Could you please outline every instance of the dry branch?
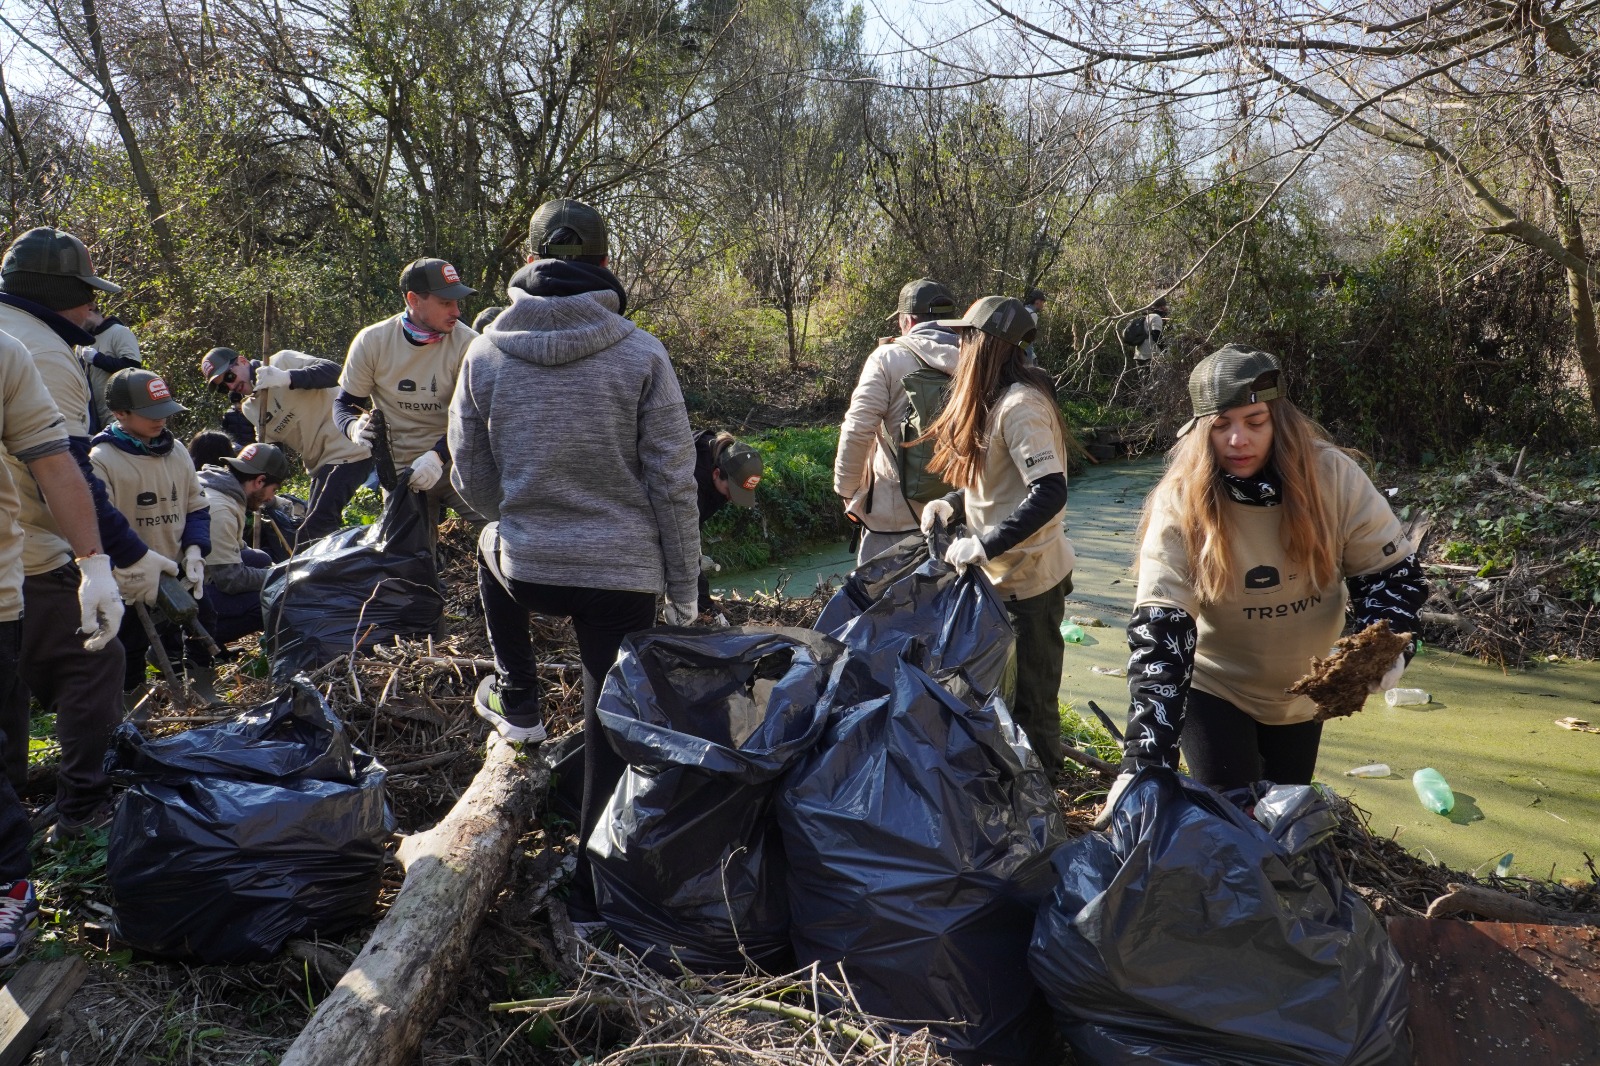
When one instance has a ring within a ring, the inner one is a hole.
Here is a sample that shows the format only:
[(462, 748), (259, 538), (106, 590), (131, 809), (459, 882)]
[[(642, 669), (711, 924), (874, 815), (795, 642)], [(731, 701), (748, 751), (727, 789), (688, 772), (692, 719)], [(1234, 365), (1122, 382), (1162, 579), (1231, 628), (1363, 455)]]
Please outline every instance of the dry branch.
[(1576, 913), (1558, 910), (1482, 886), (1451, 883), (1446, 894), (1439, 897), (1430, 904), (1426, 912), (1427, 918), (1441, 918), (1453, 914), (1470, 913), (1489, 920), (1529, 924), (1574, 926), (1600, 924), (1600, 915)]

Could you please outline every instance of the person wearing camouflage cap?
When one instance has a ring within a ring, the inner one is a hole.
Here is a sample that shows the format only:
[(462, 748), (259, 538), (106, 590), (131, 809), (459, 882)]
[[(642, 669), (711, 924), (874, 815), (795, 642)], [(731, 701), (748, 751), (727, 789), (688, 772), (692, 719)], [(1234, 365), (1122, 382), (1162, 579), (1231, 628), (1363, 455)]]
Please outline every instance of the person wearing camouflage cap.
[[(74, 604), (82, 570), (75, 547), (20, 457), (7, 450), (2, 459), (20, 498), (16, 514), (24, 532), (21, 678), (41, 707), (54, 714), (63, 757), (57, 779), (58, 836), (71, 836), (106, 822), (111, 808), (111, 790), (102, 762), (111, 733), (124, 716), (119, 693), (126, 655), (119, 639), (85, 648)], [(178, 573), (176, 561), (148, 548), (113, 504), (89, 460), (90, 441), (97, 427), (87, 369), (80, 355), (96, 342), (87, 327), (96, 320), (98, 295), (119, 293), (120, 287), (100, 277), (83, 242), (69, 232), (42, 226), (19, 234), (0, 259), (0, 331), (15, 339), (26, 352), (63, 422), (71, 455), (88, 484), (103, 549), (124, 600), (153, 603), (159, 577)], [(26, 689), (0, 709), (0, 727), (10, 736), (26, 736), (29, 713)], [(26, 746), (10, 745), (4, 752), (6, 774), (19, 782), (26, 776)]]
[(246, 546), (246, 517), (271, 503), (283, 482), (292, 475), (291, 465), (281, 450), (273, 444), (251, 443), (240, 450), (237, 456), (223, 457), (217, 465), (202, 466), (197, 473), (210, 514), (211, 552), (205, 557), (205, 595), (201, 602), (209, 632), (220, 646), (262, 629), (261, 592), (273, 562), (266, 553)]
[[(695, 621), (700, 552), (694, 477), (695, 451), (684, 398), (667, 352), (659, 341), (626, 318), (627, 293), (609, 266), (609, 237), (605, 221), (591, 205), (565, 198), (541, 205), (529, 221), (528, 262), (508, 283), (509, 305), (468, 351), (450, 413), (449, 443), (456, 462), (451, 479), (472, 507), (492, 519), (478, 542), (479, 588), (498, 669), (477, 690), (474, 709), (506, 738), (530, 744), (545, 737), (536, 661), (528, 641), (529, 611), (573, 619), (583, 671), (585, 791), (579, 834), (587, 839), (625, 765), (603, 736), (596, 707), (604, 679), (626, 635), (653, 626), (662, 593), (668, 624), (687, 625)], [(581, 854), (568, 906), (575, 923), (598, 920), (587, 858)]]
[(980, 566), (1003, 601), (1015, 632), (1017, 669), (1014, 692), (1007, 694), (1011, 712), (1050, 775), (1059, 774), (1064, 756), (1057, 699), (1065, 645), (1060, 631), (1076, 558), (1063, 524), (1067, 493), (1066, 440), (1070, 432), (1057, 406), (1051, 378), (1029, 362), (1027, 348), (1037, 332), (1034, 319), (1020, 299), (991, 296), (976, 301), (962, 317), (941, 323), (961, 335), (960, 363), (947, 405), (927, 434), (937, 444), (932, 468), (956, 489), (923, 509), (922, 529), (930, 532), (935, 523), (963, 524), (966, 532), (952, 540), (943, 558), (955, 567)]
[(421, 258), (406, 266), (398, 280), (405, 304), (403, 312), (362, 329), (351, 342), (334, 401), (334, 421), (349, 440), (371, 447), (374, 437), (370, 411), (382, 411), (387, 427), (389, 447), (397, 468), (410, 470), (409, 488), (427, 494), (430, 534), (446, 506), (469, 518), (471, 510), (451, 488), (446, 470), (451, 458), (446, 439), (449, 406), (463, 357), (476, 332), (461, 322), (461, 300), (477, 291), (464, 283), (454, 265), (439, 258)]
[(369, 445), (347, 438), (337, 426), (333, 401), (342, 370), (337, 363), (293, 350), (281, 350), (264, 361), (252, 360), (232, 348), (217, 347), (202, 357), (200, 369), (210, 388), (241, 401), (239, 409), (224, 416), (223, 425), (240, 449), (258, 441), (279, 444), (297, 454), (312, 477), (309, 509), (296, 534), (296, 546), (308, 544), (343, 526), (343, 510), (371, 474), (374, 464)]
[[(1121, 769), (1098, 820), (1106, 825), (1134, 774), (1143, 766), (1177, 767), (1180, 748), (1194, 778), (1221, 791), (1268, 780), (1281, 784), (1310, 784), (1323, 729), (1311, 700), (1286, 691), (1342, 633), (1348, 606), (1359, 628), (1385, 619), (1395, 631), (1416, 633), (1418, 612), (1428, 597), (1427, 583), (1399, 520), (1358, 463), (1290, 402), (1278, 358), (1247, 345), (1229, 344), (1197, 363), (1189, 378), (1192, 417), (1179, 429), (1165, 475), (1146, 501), (1138, 556), (1135, 607), (1128, 626), (1130, 702)], [(1408, 648), (1371, 691), (1396, 685), (1411, 653)]]
[(954, 315), (957, 306), (949, 288), (930, 277), (907, 282), (900, 291), (895, 312), (890, 317), (896, 323), (897, 337), (885, 339), (866, 357), (842, 422), (834, 466), (833, 489), (844, 502), (845, 515), (859, 528), (858, 562), (865, 562), (916, 531), (925, 500), (906, 497), (901, 475), (906, 432), (926, 428), (906, 425), (914, 409), (907, 379), (914, 374), (944, 388), (957, 368), (959, 344), (956, 334), (939, 320)]

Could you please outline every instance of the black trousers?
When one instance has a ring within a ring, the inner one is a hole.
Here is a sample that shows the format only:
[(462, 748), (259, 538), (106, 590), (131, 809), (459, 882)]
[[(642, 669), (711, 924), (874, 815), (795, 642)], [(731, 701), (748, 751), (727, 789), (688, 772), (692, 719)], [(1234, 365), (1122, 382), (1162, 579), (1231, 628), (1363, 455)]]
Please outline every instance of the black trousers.
[[(190, 668), (209, 669), (213, 666), (213, 658), (204, 645), (191, 637), (179, 626), (166, 620), (158, 609), (148, 608), (158, 635), (175, 671), (186, 674)], [(119, 637), (126, 655), (123, 673), (122, 688), (123, 693), (131, 692), (138, 688), (146, 678), (146, 654), (150, 648), (150, 641), (134, 605), (129, 603), (119, 631)]]
[(62, 750), (57, 777), (57, 811), (70, 821), (88, 818), (110, 799), (111, 790), (103, 765), (110, 738), (123, 715), (119, 681), (123, 671), (124, 650), (117, 639), (98, 651), (86, 651), (79, 633), (78, 569), (69, 563), (53, 571), (25, 578), (23, 590), (25, 606), (20, 631), (17, 692), (5, 700), (0, 730), (18, 742), (4, 745), (5, 775), (15, 788), (26, 782), (30, 694), (47, 711), (56, 715), (56, 732)]
[[(537, 584), (507, 579), (499, 568), (497, 524), (490, 524), (481, 535), (478, 560), (480, 596), (484, 605), (487, 631), (503, 686), (532, 692), (537, 700), (536, 666), (529, 629), (529, 612), (572, 619), (582, 668), (584, 721), (584, 788), (579, 840), (585, 844), (627, 765), (603, 737), (596, 709), (600, 690), (626, 636), (655, 625), (656, 597), (653, 593)], [(585, 849), (580, 851), (570, 906), (575, 921), (594, 921), (593, 885)]]
[[(7, 884), (30, 876), (31, 862), (28, 847), (32, 835), (29, 816), (6, 775), (0, 775), (0, 884)], [(0, 622), (0, 705), (9, 707), (20, 699), (26, 709), (27, 697), (18, 671), (22, 636), (22, 621)], [(8, 751), (20, 745), (25, 757), (28, 735), (25, 727), (20, 735), (0, 733), (0, 747)]]
[(1220, 791), (1245, 787), (1263, 779), (1278, 784), (1311, 784), (1322, 733), (1322, 722), (1306, 722), (1287, 725), (1264, 725), (1220, 697), (1191, 688), (1187, 699), (1180, 746), (1193, 779)]
[(298, 548), (339, 529), (343, 524), (342, 514), (345, 507), (371, 474), (375, 463), (371, 458), (344, 464), (324, 464), (313, 475), (309, 510), (299, 529), (295, 542)]
[(1011, 712), (1050, 775), (1060, 773), (1064, 758), (1059, 707), (1059, 691), (1063, 667), (1065, 643), (1060, 631), (1065, 612), (1065, 600), (1073, 588), (1070, 572), (1058, 585), (1038, 595), (1020, 600), (1006, 600), (1005, 605), (1016, 636), (1016, 687), (1011, 703)]

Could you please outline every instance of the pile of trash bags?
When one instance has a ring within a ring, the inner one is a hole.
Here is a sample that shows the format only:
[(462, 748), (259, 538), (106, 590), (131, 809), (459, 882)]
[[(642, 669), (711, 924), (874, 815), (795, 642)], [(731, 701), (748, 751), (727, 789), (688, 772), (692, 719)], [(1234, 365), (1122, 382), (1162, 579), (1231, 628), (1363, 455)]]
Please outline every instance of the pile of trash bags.
[(443, 616), (444, 604), (421, 494), (409, 491), (407, 470), (386, 499), (384, 512), (376, 524), (342, 529), (321, 539), (287, 561), (274, 566), (262, 591), (264, 626), (261, 643), (271, 660), (273, 680), (287, 681), (299, 672), (312, 670), (340, 656), (398, 637), (421, 638), (434, 633)]
[(1141, 773), (1120, 802), (1111, 832), (1067, 840), (1051, 782), (1001, 696), (1014, 661), (1014, 637), (1002, 603), (977, 566), (958, 573), (942, 562), (942, 545), (914, 537), (857, 570), (825, 609), (815, 631), (656, 629), (626, 641), (599, 703), (604, 732), (630, 766), (587, 844), (602, 915), (623, 943), (666, 972), (721, 973), (819, 964), (842, 969), (858, 1007), (908, 1031), (927, 1028), (948, 1055), (967, 1065), (1057, 1063), (1063, 1036), (1083, 1062), (1363, 1066), (1407, 1062), (1405, 974), (1375, 915), (1334, 874), (1326, 842), (1337, 821), (1318, 792), (1304, 786), (1227, 799), (1167, 771)]
[(244, 962), (272, 958), (289, 938), (336, 933), (371, 916), (378, 896), (387, 843), (395, 827), (385, 795), (385, 768), (353, 745), (343, 724), (315, 689), (300, 677), (277, 697), (220, 723), (150, 740), (129, 722), (118, 727), (105, 766), (113, 779), (126, 784), (109, 833), (107, 868), (117, 938), (150, 955), (209, 963)]

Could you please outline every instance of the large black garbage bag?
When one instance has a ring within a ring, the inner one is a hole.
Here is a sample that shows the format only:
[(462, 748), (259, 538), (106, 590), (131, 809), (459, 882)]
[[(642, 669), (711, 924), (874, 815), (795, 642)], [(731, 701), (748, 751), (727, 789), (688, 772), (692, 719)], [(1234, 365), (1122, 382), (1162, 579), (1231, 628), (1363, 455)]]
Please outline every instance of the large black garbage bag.
[(1326, 842), (1338, 822), (1323, 796), (1310, 786), (1274, 786), (1254, 806), (1254, 820), (1239, 807), (1252, 793), (1221, 796), (1164, 768), (1140, 771), (1118, 804), (1109, 835), (1092, 833), (1060, 849), (1054, 861), (1059, 879), (1050, 902), (1039, 913), (1029, 961), (1068, 1040), (1083, 1061), (1106, 1066), (1311, 1066), (1399, 1066), (1410, 1062), (1405, 969), (1376, 916), (1332, 871)]
[(982, 700), (1001, 688), (1013, 659), (1016, 638), (1002, 600), (980, 568), (971, 565), (961, 574), (941, 558), (949, 537), (940, 532), (928, 538), (915, 534), (856, 569), (825, 606), (814, 628), (835, 637), (852, 650), (874, 652), (915, 639), (926, 649), (925, 669), (945, 683), (958, 674)]
[(891, 686), (880, 682), (888, 667), (847, 652), (829, 689), (830, 724), (816, 748), (787, 778), (777, 809), (788, 861), (792, 932), (799, 964), (840, 962), (863, 1009), (918, 1030), (925, 1022), (950, 1055), (966, 1063), (1050, 1063), (1055, 1038), (1048, 1009), (1028, 971), (1025, 959), (1035, 914), (1051, 883), (1049, 854), (1064, 838), (1064, 827), (1049, 780), (1000, 699), (972, 707), (904, 657), (893, 662)]
[(742, 972), (752, 963), (771, 973), (792, 969), (783, 856), (770, 806), (781, 775), (813, 746), (826, 721), (819, 704), (840, 646), (813, 630), (738, 628), (715, 630), (655, 629), (627, 638), (599, 696), (598, 713), (607, 740), (629, 765), (587, 844), (600, 913), (623, 943), (666, 972), (677, 973), (677, 962), (698, 973)]
[(381, 520), (370, 526), (345, 528), (315, 542), (302, 553), (273, 568), (262, 591), (264, 626), (262, 644), (272, 659), (272, 678), (280, 681), (329, 662), (341, 654), (399, 637), (421, 638), (433, 633), (443, 615), (443, 601), (421, 496), (408, 490), (408, 470), (387, 500)]
[(110, 831), (107, 865), (118, 938), (153, 955), (217, 964), (271, 958), (290, 937), (337, 932), (371, 915), (379, 891), (386, 843), (395, 826), (385, 798), (385, 768), (352, 744), (344, 727), (315, 689), (300, 677), (274, 699), (218, 724), (151, 741), (127, 722), (118, 728), (105, 764), (109, 774), (127, 784)]

